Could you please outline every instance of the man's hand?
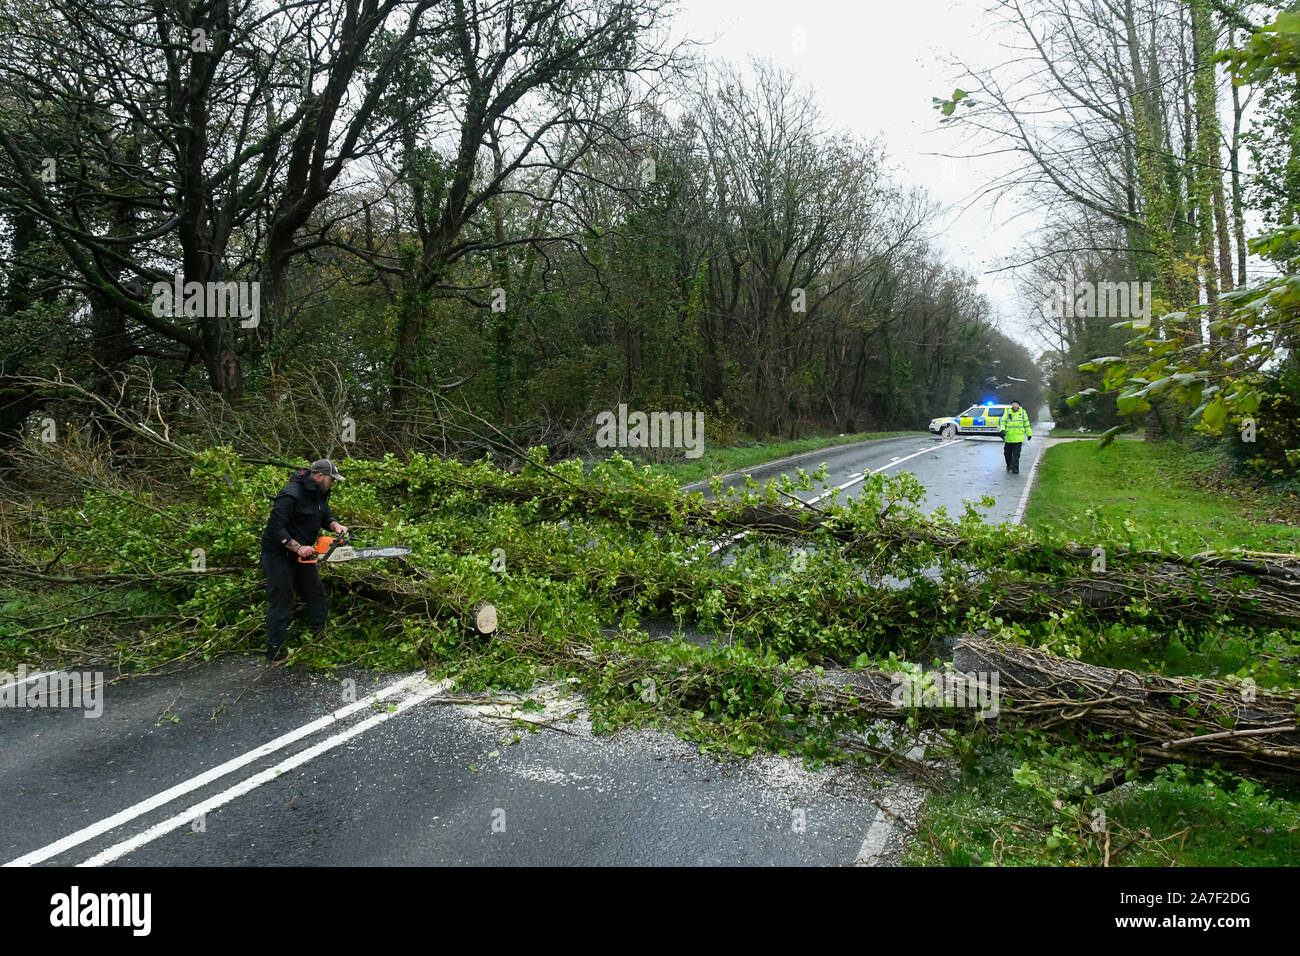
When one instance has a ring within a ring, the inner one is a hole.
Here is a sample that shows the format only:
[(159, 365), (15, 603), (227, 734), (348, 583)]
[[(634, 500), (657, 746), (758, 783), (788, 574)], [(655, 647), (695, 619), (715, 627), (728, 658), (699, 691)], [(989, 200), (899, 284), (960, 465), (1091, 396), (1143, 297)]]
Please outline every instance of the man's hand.
[(1026, 441), (1031, 440), (1032, 440), (1032, 435), (1028, 435), (1027, 437), (1026, 435)]
[(332, 526), (332, 530), (341, 535), (346, 536), (348, 532), (348, 527), (336, 521)]
[(316, 553), (314, 547), (307, 545), (302, 545), (297, 549), (297, 553), (300, 558), (308, 558), (314, 556)]

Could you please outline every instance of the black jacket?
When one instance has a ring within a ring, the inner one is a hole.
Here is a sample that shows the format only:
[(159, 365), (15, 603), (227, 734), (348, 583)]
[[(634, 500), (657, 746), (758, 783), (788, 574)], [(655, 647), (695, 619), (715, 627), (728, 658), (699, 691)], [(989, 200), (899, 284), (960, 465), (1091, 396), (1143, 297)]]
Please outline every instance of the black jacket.
[(320, 531), (329, 529), (334, 520), (328, 502), (329, 492), (325, 491), (308, 471), (304, 470), (293, 474), (275, 498), (270, 517), (262, 539), (261, 549), (263, 553), (291, 555), (285, 542), (291, 538), (301, 545), (314, 545)]

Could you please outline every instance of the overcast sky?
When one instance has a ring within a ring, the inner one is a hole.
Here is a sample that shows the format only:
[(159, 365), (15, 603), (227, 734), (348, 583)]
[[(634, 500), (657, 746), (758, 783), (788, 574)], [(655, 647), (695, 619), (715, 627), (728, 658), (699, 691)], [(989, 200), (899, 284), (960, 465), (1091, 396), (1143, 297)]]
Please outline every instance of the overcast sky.
[(1027, 331), (1032, 318), (1016, 298), (1008, 273), (993, 275), (986, 273), (1003, 265), (1038, 222), (1015, 214), (1015, 204), (982, 202), (958, 214), (957, 210), (994, 170), (984, 165), (946, 160), (935, 154), (961, 152), (959, 133), (940, 127), (930, 97), (950, 95), (961, 73), (950, 61), (956, 58), (977, 67), (996, 65), (1006, 57), (981, 0), (678, 0), (676, 31), (698, 40), (712, 40), (705, 51), (709, 57), (743, 63), (751, 56), (770, 59), (793, 70), (802, 82), (816, 91), (818, 103), (832, 123), (869, 137), (881, 134), (902, 180), (924, 186), (934, 197), (954, 209), (935, 231), (943, 235), (950, 261), (975, 274), (998, 314), (1002, 331), (1039, 353)]

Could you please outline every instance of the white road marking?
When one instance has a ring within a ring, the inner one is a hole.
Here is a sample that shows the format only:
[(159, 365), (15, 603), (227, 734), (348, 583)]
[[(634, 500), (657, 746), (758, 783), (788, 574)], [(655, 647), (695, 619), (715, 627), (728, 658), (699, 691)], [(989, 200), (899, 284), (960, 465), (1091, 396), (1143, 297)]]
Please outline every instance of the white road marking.
[(224, 763), (50, 844), (6, 863), (5, 867), (22, 867), (35, 865), (116, 828), (272, 753), (313, 734), (405, 689), (424, 679), (424, 674), (416, 674), (394, 683), (369, 696), (302, 726)]
[[(900, 808), (898, 804), (905, 802), (901, 800), (897, 802), (886, 798), (883, 806), (878, 807), (878, 811), (865, 836), (853, 864), (860, 866), (872, 866), (887, 847), (889, 838), (896, 830), (895, 820), (899, 818), (895, 811)], [(923, 760), (925, 751), (923, 745), (912, 748), (906, 755), (908, 759)]]
[(1033, 488), (1039, 464), (1045, 456), (1046, 450), (1056, 443), (1077, 440), (1068, 438), (1062, 439), (1051, 439), (1050, 435), (1053, 428), (1047, 428), (1043, 432), (1044, 443), (1039, 453), (1036, 455), (1024, 487), (1024, 494), (1012, 519), (1013, 525), (1022, 523)]
[(871, 860), (879, 856), (880, 852), (886, 848), (890, 836), (894, 831), (893, 815), (879, 809), (877, 815), (871, 824), (865, 836), (854, 862), (857, 865), (870, 865)]
[[(959, 438), (952, 441), (945, 441), (938, 445), (933, 445), (908, 456), (891, 458), (890, 462), (870, 472), (860, 473), (852, 473), (849, 480), (837, 486), (834, 490), (843, 490), (865, 480), (867, 476), (879, 473), (895, 465), (911, 459), (966, 440), (965, 438)], [(709, 552), (709, 556), (713, 556), (733, 543), (748, 535), (749, 531), (743, 531), (730, 536), (714, 546)], [(803, 503), (811, 506), (831, 494), (830, 490)]]
[(709, 556), (714, 555), (728, 546), (732, 543), (746, 536), (749, 532), (743, 531), (738, 533), (731, 535), (713, 547), (709, 552)]
[[(766, 468), (785, 463), (812, 457), (822, 452), (837, 452), (892, 439), (875, 439), (843, 445), (828, 446), (822, 449), (817, 449), (811, 452), (804, 452), (761, 464), (755, 467)], [(715, 476), (683, 486), (678, 490), (684, 492), (689, 488), (700, 486), (708, 487), (712, 478), (716, 477), (723, 480), (747, 473), (742, 470)]]
[(447, 689), (453, 682), (448, 678), (426, 687), (397, 704), (394, 710), (382, 712), (334, 736), (322, 741), (206, 800), (201, 802), (125, 841), (109, 847), (77, 866), (82, 867), (96, 867), (115, 861), (166, 834), (190, 824), (201, 815), (215, 810), (313, 759)]
[[(952, 441), (946, 442), (926, 448), (905, 457), (891, 459), (889, 463), (848, 482), (838, 486), (835, 490), (843, 490), (865, 479), (865, 477), (879, 473), (895, 465), (946, 447), (967, 439), (959, 438)], [(814, 504), (832, 493), (828, 491), (810, 500), (806, 504)]]
[(1039, 464), (1043, 458), (1046, 449), (1045, 444), (1041, 451), (1036, 454), (1032, 465), (1023, 488), (1023, 493), (1011, 522), (1013, 524), (1019, 524), (1023, 521), (1032, 490)]

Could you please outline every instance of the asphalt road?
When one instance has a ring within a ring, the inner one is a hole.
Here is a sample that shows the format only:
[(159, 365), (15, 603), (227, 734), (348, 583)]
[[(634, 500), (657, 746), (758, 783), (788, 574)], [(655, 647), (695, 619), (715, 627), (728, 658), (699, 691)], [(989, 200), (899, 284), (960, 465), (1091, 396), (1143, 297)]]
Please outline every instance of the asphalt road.
[[(795, 494), (805, 501), (818, 500), (833, 487), (840, 489), (840, 501), (855, 497), (861, 490), (864, 476), (879, 472), (894, 474), (910, 470), (926, 488), (925, 506), (932, 510), (943, 505), (951, 515), (960, 515), (966, 499), (976, 500), (986, 493), (996, 500), (993, 508), (976, 507), (985, 520), (994, 523), (1020, 520), (1033, 470), (1047, 443), (1050, 427), (1035, 426), (1038, 437), (1023, 444), (1019, 475), (1006, 473), (1001, 440), (994, 437), (968, 436), (946, 441), (937, 437), (908, 436), (834, 448), (806, 454), (747, 471), (750, 476), (761, 482), (781, 473), (793, 474), (797, 467), (812, 473), (825, 461), (827, 465), (826, 487)], [(742, 474), (726, 476), (722, 488), (743, 486), (745, 478)], [(686, 486), (686, 490), (707, 491), (707, 481)]]
[[(0, 858), (10, 865), (598, 865), (611, 864), (878, 865), (891, 863), (922, 794), (901, 780), (868, 780), (846, 770), (805, 771), (798, 760), (769, 757), (723, 763), (699, 755), (695, 746), (651, 729), (594, 738), (578, 700), (553, 687), (532, 690), (543, 712), (460, 702), (424, 676), (349, 672), (323, 677), (274, 666), (250, 655), (137, 678), (107, 679), (102, 716), (89, 718), (72, 708), (0, 708), (0, 788), (7, 811), (0, 820)], [(1027, 443), (1019, 477), (1005, 474), (1000, 441), (982, 438), (951, 441), (917, 435), (833, 449), (750, 471), (760, 480), (777, 471), (828, 463), (831, 482), (851, 497), (872, 471), (912, 470), (927, 488), (927, 506), (959, 511), (963, 498), (989, 493), (997, 500), (986, 520), (1013, 520), (1022, 510), (1033, 466), (1046, 441)]]

